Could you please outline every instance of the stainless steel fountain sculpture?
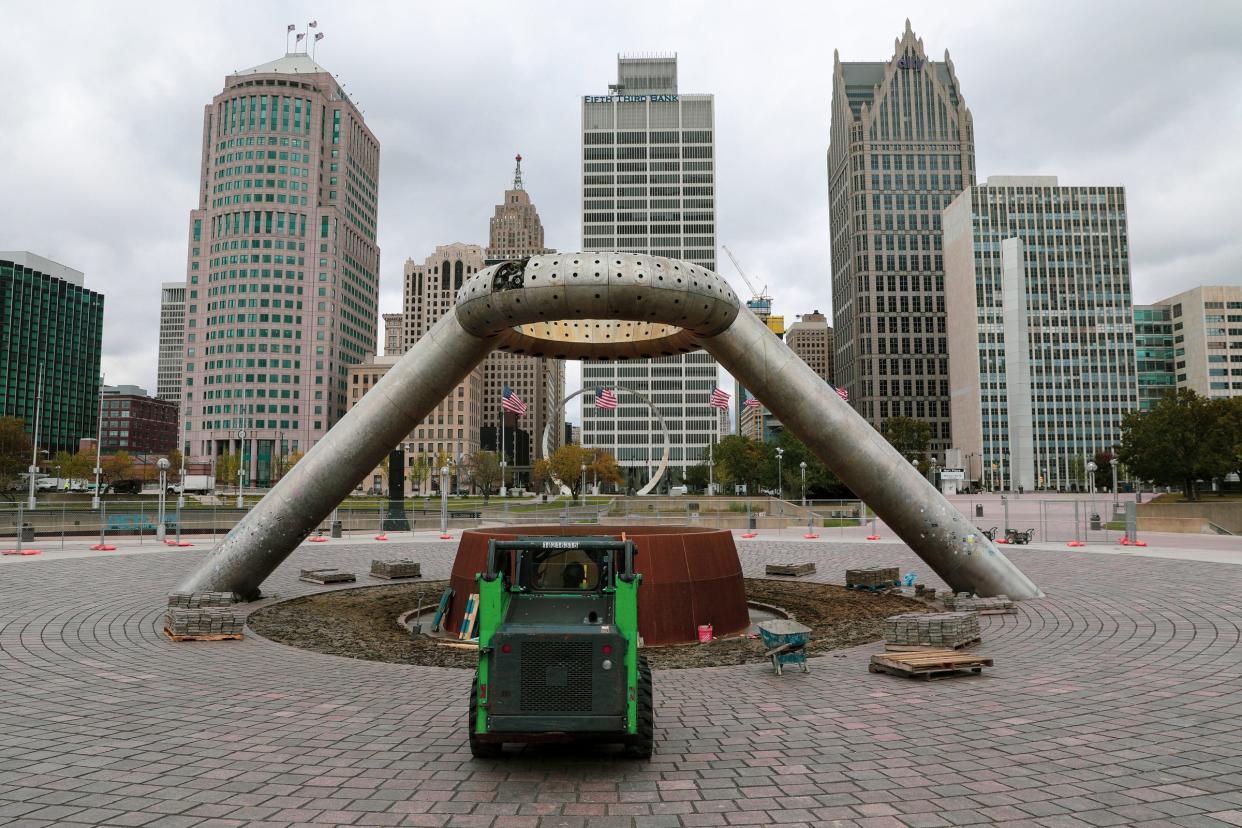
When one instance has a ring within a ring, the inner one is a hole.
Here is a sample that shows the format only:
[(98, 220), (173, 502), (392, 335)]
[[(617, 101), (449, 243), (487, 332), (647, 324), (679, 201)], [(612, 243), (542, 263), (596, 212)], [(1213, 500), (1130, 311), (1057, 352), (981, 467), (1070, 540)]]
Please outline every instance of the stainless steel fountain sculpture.
[(1023, 599), (1043, 595), (1036, 586), (739, 300), (725, 280), (711, 271), (677, 260), (631, 253), (588, 252), (540, 255), (483, 269), (461, 287), (455, 305), (239, 523), (179, 589), (233, 591), (246, 598), (257, 597), (260, 584), (399, 442), (494, 348), (554, 358), (631, 359), (666, 356), (704, 348), (763, 403), (955, 590)]

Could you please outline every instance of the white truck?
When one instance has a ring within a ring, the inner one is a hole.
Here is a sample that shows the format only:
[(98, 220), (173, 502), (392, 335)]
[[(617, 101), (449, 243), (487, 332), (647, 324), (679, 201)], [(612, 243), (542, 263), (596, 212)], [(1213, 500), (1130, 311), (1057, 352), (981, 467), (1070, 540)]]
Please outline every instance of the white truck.
[(193, 475), (187, 474), (184, 479), (184, 492), (180, 480), (168, 485), (167, 491), (174, 494), (191, 493), (205, 494), (214, 490), (214, 482), (211, 475)]

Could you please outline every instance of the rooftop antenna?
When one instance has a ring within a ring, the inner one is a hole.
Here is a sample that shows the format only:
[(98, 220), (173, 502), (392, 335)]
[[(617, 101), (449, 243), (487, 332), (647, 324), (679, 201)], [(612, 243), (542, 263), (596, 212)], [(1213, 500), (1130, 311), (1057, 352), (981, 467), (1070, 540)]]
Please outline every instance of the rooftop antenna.
[(515, 168), (513, 188), (515, 190), (522, 190), (523, 188), (521, 169), (522, 156), (518, 153), (515, 158), (516, 162)]

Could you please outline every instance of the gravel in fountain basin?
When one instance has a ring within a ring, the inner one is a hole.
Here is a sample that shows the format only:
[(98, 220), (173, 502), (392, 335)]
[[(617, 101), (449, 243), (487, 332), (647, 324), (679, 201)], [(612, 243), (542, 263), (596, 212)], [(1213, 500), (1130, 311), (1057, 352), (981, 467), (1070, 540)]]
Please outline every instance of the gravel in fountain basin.
[[(478, 657), (474, 651), (443, 646), (427, 636), (411, 637), (396, 620), (416, 607), (421, 596), (424, 629), (429, 629), (431, 618), (448, 581), (427, 581), (328, 591), (272, 604), (249, 615), (248, 626), (258, 634), (284, 644), (329, 654), (375, 661), (473, 669)], [(885, 618), (895, 614), (933, 610), (925, 603), (896, 595), (858, 592), (827, 584), (746, 578), (747, 601), (778, 608), (812, 629), (808, 652), (816, 654), (883, 640)], [(642, 648), (655, 669), (719, 666), (764, 661), (762, 644), (756, 639), (737, 637), (716, 640), (707, 645), (682, 645)], [(756, 610), (755, 618), (772, 616)]]

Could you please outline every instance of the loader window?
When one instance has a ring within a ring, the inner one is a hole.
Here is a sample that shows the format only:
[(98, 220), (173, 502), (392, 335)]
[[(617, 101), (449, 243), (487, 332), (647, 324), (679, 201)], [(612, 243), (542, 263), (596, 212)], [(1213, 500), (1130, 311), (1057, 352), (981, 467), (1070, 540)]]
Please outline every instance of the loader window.
[(594, 591), (598, 588), (600, 571), (598, 564), (590, 555), (580, 550), (560, 550), (536, 551), (531, 553), (531, 587), (538, 590), (551, 591)]

